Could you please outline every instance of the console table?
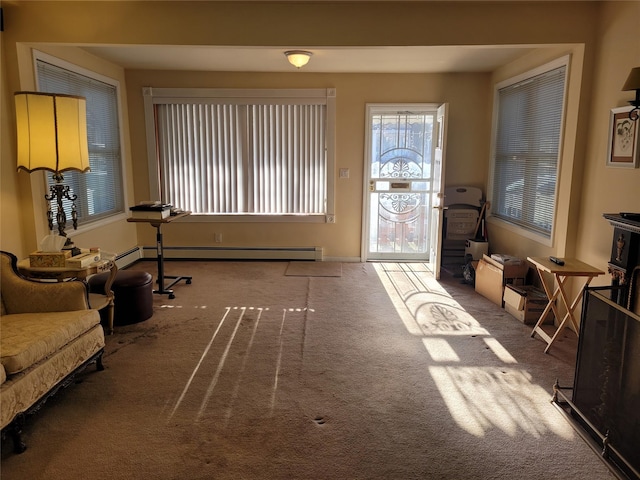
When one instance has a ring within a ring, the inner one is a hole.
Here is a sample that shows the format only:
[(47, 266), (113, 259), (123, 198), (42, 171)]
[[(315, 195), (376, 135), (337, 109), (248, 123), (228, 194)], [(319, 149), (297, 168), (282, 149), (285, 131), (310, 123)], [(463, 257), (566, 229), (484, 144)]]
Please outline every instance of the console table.
[[(540, 277), (542, 285), (549, 300), (548, 303), (534, 327), (530, 336), (534, 337), (536, 333), (548, 343), (544, 351), (546, 354), (569, 320), (573, 326), (577, 335), (579, 331), (579, 325), (574, 316), (574, 310), (582, 298), (584, 290), (594, 277), (604, 274), (604, 272), (576, 259), (564, 258), (564, 265), (559, 265), (553, 262), (547, 257), (528, 257), (528, 261), (532, 263), (536, 268)], [(552, 337), (543, 330), (541, 326), (549, 312), (553, 311), (556, 319), (560, 318), (555, 302), (559, 296), (568, 310)], [(578, 294), (573, 301), (570, 301), (565, 288), (565, 281), (571, 277), (580, 277), (584, 278), (584, 283)], [(553, 285), (548, 285), (544, 278), (544, 273), (552, 273), (557, 284), (552, 292)]]
[[(186, 284), (191, 284), (192, 280), (192, 276), (168, 276), (164, 274), (163, 236), (161, 229), (162, 225), (166, 224), (187, 216), (192, 213), (189, 211), (184, 211), (179, 213), (162, 219), (148, 218), (128, 218), (127, 222), (137, 222), (148, 223), (156, 228), (156, 239), (157, 259), (158, 277), (157, 281), (158, 285), (158, 289), (152, 292), (156, 294), (167, 294), (169, 299), (175, 298), (175, 294), (171, 288), (184, 279)], [(170, 279), (174, 281), (165, 286), (165, 279)]]

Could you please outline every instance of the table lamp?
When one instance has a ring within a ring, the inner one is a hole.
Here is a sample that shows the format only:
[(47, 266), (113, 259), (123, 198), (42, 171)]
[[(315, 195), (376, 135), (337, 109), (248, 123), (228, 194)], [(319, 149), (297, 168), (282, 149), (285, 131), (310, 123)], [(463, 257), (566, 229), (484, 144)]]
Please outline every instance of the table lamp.
[[(86, 99), (80, 96), (35, 92), (15, 92), (15, 97), (17, 132), (17, 169), (31, 173), (38, 170), (51, 171), (56, 183), (49, 186), (49, 194), (44, 194), (49, 206), (47, 213), (49, 230), (53, 230), (54, 222), (51, 201), (57, 202), (56, 218), (59, 235), (67, 237), (65, 230), (67, 218), (63, 205), (64, 198), (72, 202), (71, 215), (74, 229), (77, 229), (77, 213), (75, 202), (77, 195), (71, 195), (69, 186), (63, 184), (63, 172), (68, 171), (86, 172), (90, 170), (88, 148), (86, 113)], [(67, 238), (66, 248), (74, 247), (71, 240)]]

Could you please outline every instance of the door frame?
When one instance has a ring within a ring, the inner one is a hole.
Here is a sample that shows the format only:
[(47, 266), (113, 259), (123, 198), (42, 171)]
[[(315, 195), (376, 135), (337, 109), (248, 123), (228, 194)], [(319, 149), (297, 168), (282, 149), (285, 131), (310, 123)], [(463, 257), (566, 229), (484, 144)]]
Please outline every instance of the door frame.
[[(369, 218), (370, 210), (370, 203), (369, 184), (371, 173), (371, 111), (395, 113), (399, 111), (421, 111), (428, 110), (436, 113), (445, 104), (441, 103), (367, 103), (365, 107), (365, 130), (363, 190), (363, 207), (362, 214), (361, 261), (365, 262), (369, 261), (368, 242), (370, 230)], [(432, 147), (432, 154), (440, 134), (437, 114), (435, 123), (434, 121), (434, 147)], [(416, 261), (429, 262), (430, 253), (427, 251), (423, 260), (403, 260), (407, 262)], [(442, 222), (438, 226), (440, 239), (442, 231)], [(442, 160), (442, 175), (444, 175), (444, 154)], [(431, 212), (427, 212), (427, 215), (431, 216)], [(374, 261), (384, 261), (375, 259)]]
[[(430, 266), (436, 280), (440, 280), (442, 259), (442, 247), (444, 216), (445, 187), (447, 130), (448, 114), (448, 103), (444, 103), (437, 108), (436, 123), (436, 140), (434, 148), (434, 160), (436, 167), (440, 161), (439, 175), (433, 179), (432, 218), (431, 227), (436, 224), (438, 228), (431, 230), (430, 250), (429, 259)], [(434, 182), (438, 182), (437, 187)]]

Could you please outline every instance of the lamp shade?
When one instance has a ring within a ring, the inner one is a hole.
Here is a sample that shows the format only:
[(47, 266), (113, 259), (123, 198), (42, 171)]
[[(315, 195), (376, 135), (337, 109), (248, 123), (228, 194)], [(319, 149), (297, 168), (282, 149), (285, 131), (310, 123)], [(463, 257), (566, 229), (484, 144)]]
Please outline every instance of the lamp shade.
[(634, 67), (631, 71), (622, 89), (622, 91), (640, 90), (640, 67)]
[(297, 68), (300, 68), (305, 65), (309, 62), (310, 58), (313, 54), (310, 52), (302, 50), (292, 50), (284, 52), (284, 53), (290, 63)]
[(89, 163), (86, 116), (86, 98), (77, 96), (36, 92), (16, 92), (15, 96), (17, 135), (17, 168), (30, 172), (37, 170), (46, 170), (54, 172), (73, 170), (84, 172), (90, 169)]

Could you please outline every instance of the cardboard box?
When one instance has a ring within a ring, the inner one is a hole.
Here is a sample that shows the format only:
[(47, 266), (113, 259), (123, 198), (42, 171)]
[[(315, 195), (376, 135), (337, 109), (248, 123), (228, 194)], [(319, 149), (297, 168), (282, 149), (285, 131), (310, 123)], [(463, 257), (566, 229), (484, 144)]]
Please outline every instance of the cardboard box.
[(527, 288), (528, 289), (532, 287), (528, 286), (523, 286), (514, 288), (513, 286), (507, 285), (504, 290), (503, 299), (505, 308), (508, 306), (517, 311), (524, 310), (528, 292)]
[(502, 305), (503, 287), (503, 271), (490, 263), (480, 260), (475, 271), (475, 291), (488, 299), (498, 305)]
[(71, 255), (71, 250), (64, 250), (59, 252), (47, 252), (37, 251), (30, 254), (29, 258), (31, 267), (65, 267), (66, 261)]
[[(495, 266), (504, 272), (503, 276), (505, 280), (517, 279), (522, 281), (521, 285), (524, 285), (524, 281), (526, 278), (529, 268), (529, 266), (526, 260), (522, 260), (519, 264), (513, 262), (513, 257), (508, 257), (512, 259), (509, 264), (504, 264), (485, 254), (482, 258), (482, 260)], [(512, 281), (507, 283), (513, 283)]]
[[(505, 310), (513, 316), (525, 324), (530, 325), (537, 323), (548, 302), (547, 296), (544, 291), (534, 286), (528, 285), (520, 286), (506, 285), (504, 291), (503, 297)], [(554, 316), (552, 311), (547, 316), (544, 323), (553, 323)]]
[(478, 263), (475, 274), (475, 288), (476, 292), (484, 296), (496, 304), (502, 307), (503, 303), (504, 286), (507, 284), (518, 285), (524, 285), (526, 281), (526, 277), (529, 267), (525, 260), (519, 265), (504, 265), (484, 254), (482, 258)]

